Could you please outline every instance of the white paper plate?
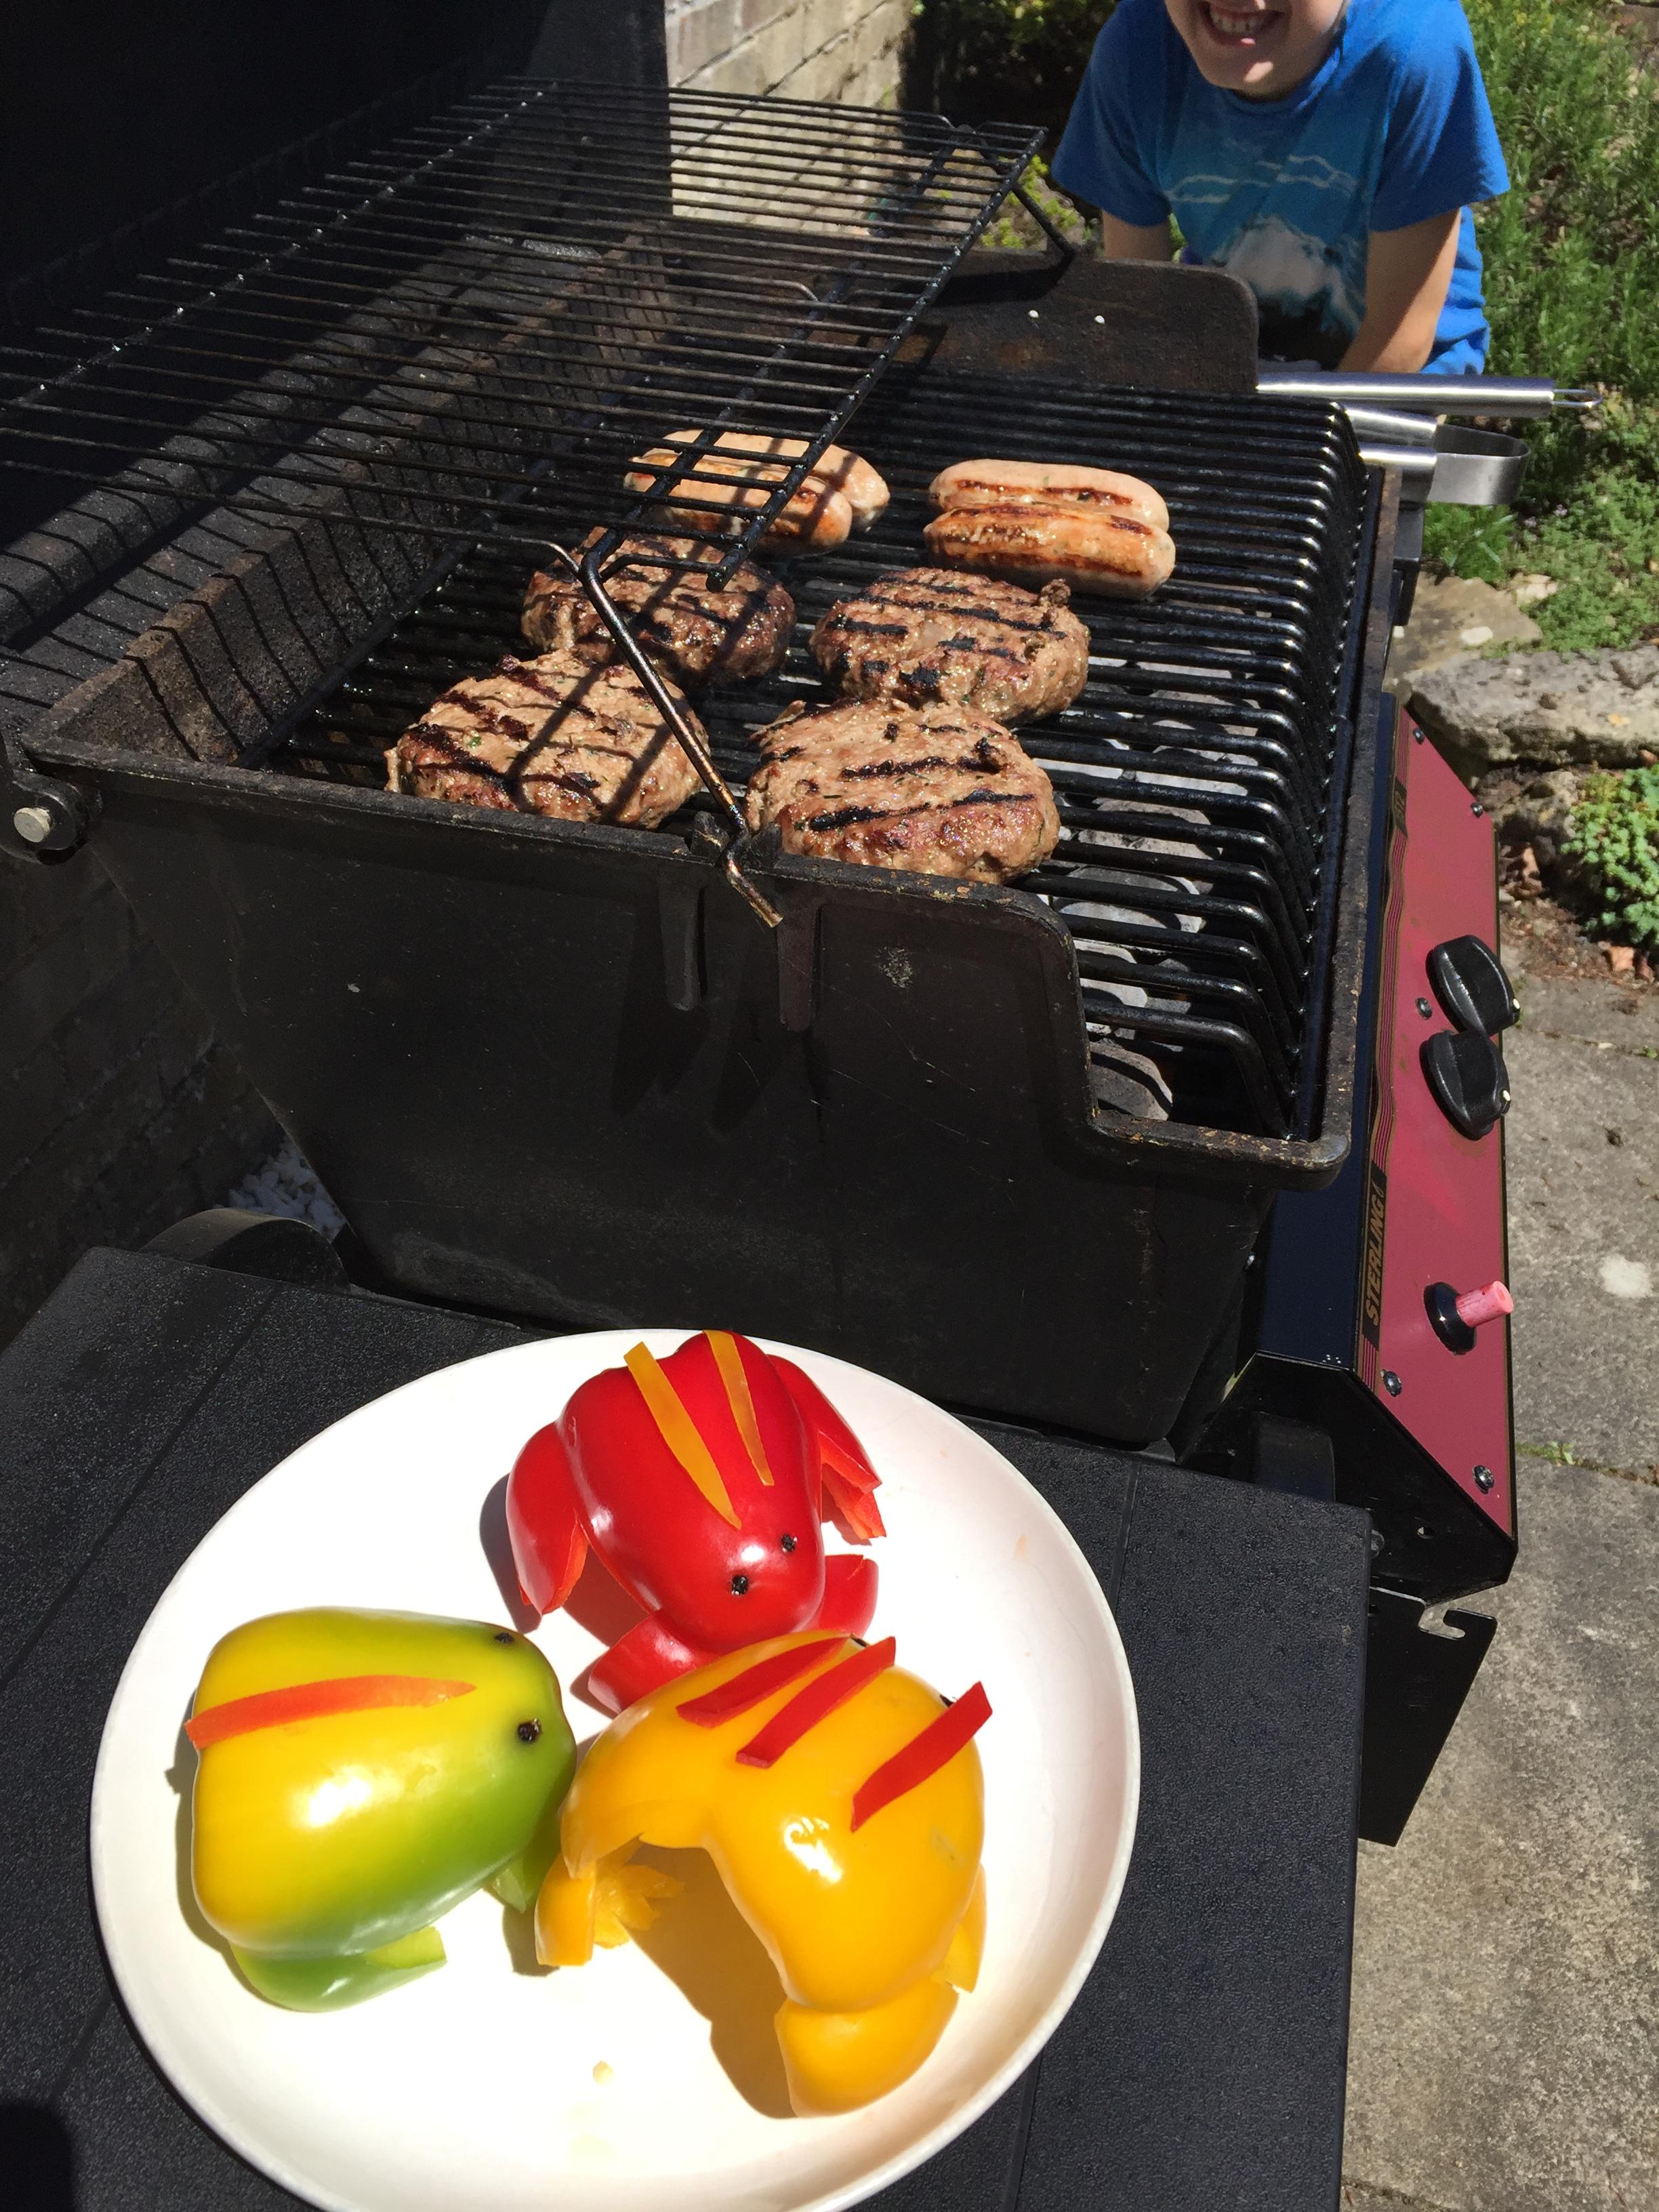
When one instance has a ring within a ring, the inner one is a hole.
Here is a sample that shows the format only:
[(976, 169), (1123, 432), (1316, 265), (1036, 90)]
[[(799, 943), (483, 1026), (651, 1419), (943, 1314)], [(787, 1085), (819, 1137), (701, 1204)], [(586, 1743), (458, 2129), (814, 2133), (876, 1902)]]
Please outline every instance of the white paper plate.
[[(186, 1869), (191, 1754), (179, 1731), (210, 1647), (236, 1623), (276, 1610), (321, 1603), (381, 1607), (486, 1620), (508, 1617), (480, 1530), (499, 1551), (500, 1483), (521, 1443), (594, 1370), (617, 1363), (640, 1332), (604, 1332), (510, 1348), (428, 1376), (360, 1410), (305, 1445), (249, 1492), (192, 1553), (161, 1600), (130, 1657), (106, 1724), (93, 1797), (90, 1850), (96, 1904), (111, 1965), (135, 2026), (179, 2092), (231, 2146), (301, 2197), (349, 2212), (827, 2212), (857, 2203), (920, 2163), (972, 2123), (1026, 2068), (1074, 1999), (1105, 1936), (1127, 1867), (1139, 1796), (1139, 1741), (1132, 1684), (1113, 1619), (1092, 1573), (1060, 1522), (1012, 1467), (964, 1426), (902, 1389), (833, 1358), (791, 1351), (844, 1412), (883, 1474), (878, 1632), (896, 1634), (901, 1662), (950, 1692), (984, 1680), (994, 1715), (979, 1738), (987, 1779), (988, 1948), (979, 1990), (962, 2001), (939, 2049), (909, 2083), (878, 2103), (842, 2118), (803, 2121), (779, 2115), (769, 2027), (738, 1972), (698, 1990), (714, 2025), (647, 1952), (632, 1943), (580, 1970), (544, 1975), (507, 1938), (524, 1923), (479, 1894), (441, 1922), (449, 1964), (408, 1987), (336, 2014), (295, 2015), (261, 2002), (243, 1985), (194, 1912)], [(562, 1680), (579, 1741), (603, 1723), (568, 1688), (601, 1645), (563, 1612), (535, 1632)], [(653, 1331), (644, 1340), (665, 1356), (686, 1332)]]

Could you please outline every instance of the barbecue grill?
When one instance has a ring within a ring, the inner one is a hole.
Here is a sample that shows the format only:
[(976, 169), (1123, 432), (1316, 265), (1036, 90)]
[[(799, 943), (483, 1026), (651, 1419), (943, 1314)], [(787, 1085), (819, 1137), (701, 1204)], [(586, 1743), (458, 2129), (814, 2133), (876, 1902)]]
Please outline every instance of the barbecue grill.
[[(346, 1213), (353, 1271), (375, 1288), (569, 1327), (702, 1317), (840, 1352), (957, 1406), (1357, 1499), (1373, 1511), (1379, 1625), (1450, 1711), (1369, 1774), (1374, 1832), (1398, 1827), (1485, 1644), (1416, 1635), (1422, 1605), (1501, 1580), (1514, 1551), (1504, 1341), (1457, 1319), (1456, 1294), (1502, 1271), (1499, 1013), (1472, 1015), (1431, 956), (1496, 933), (1489, 829), (1379, 688), (1406, 572), (1395, 556), (1397, 478), (1366, 465), (1340, 410), (1295, 394), (1161, 391), (1145, 356), (1084, 386), (1062, 359), (1018, 378), (955, 367), (933, 342), (954, 269), (1023, 173), (1034, 135), (904, 115), (514, 76), (407, 116), (339, 161), (95, 289), (75, 270), (20, 289), (0, 364), (0, 452), (15, 542), (0, 561), (4, 838), (38, 861), (94, 848)], [(754, 729), (819, 686), (803, 641), (824, 607), (884, 569), (919, 561), (927, 482), (945, 463), (987, 452), (1128, 468), (1165, 494), (1180, 566), (1152, 601), (1088, 604), (1090, 682), (1074, 708), (1024, 734), (1055, 784), (1063, 836), (1052, 859), (1006, 890), (797, 858), (740, 827)], [(775, 566), (801, 611), (790, 658), (768, 684), (700, 698), (699, 795), (658, 831), (474, 810), (387, 792), (384, 750), (443, 688), (512, 650), (529, 569), (564, 560), (597, 598), (618, 540), (730, 428), (802, 441), (802, 452), (716, 555), (727, 566), (756, 544), (825, 445), (846, 429), (895, 490), (872, 534)], [(623, 489), (633, 457), (683, 427), (702, 434), (643, 495)], [(1169, 318), (1205, 281), (1170, 270)]]

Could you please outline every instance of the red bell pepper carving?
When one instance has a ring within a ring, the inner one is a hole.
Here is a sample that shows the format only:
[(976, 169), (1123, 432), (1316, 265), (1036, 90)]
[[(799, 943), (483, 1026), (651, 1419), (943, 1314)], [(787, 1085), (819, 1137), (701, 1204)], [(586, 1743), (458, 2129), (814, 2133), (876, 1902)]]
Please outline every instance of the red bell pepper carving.
[(874, 1610), (878, 1569), (869, 1559), (825, 1556), (819, 1522), (830, 1519), (849, 1541), (862, 1544), (884, 1533), (874, 1493), (880, 1480), (854, 1432), (800, 1369), (733, 1334), (705, 1331), (659, 1362), (642, 1346), (580, 1387), (558, 1418), (524, 1446), (507, 1484), (507, 1519), (519, 1580), (527, 1602), (544, 1613), (564, 1603), (582, 1571), (589, 1546), (647, 1615), (597, 1661), (587, 1676), (591, 1693), (613, 1713), (676, 1676), (743, 1645), (811, 1629), (851, 1636), (867, 1628)]

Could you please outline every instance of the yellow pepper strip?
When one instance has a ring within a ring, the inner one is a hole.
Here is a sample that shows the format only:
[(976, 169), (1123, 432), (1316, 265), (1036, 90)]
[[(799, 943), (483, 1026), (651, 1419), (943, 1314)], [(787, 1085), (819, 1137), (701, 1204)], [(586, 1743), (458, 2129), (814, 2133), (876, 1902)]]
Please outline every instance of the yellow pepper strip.
[[(787, 1996), (774, 2024), (797, 2113), (848, 2111), (894, 2088), (924, 2063), (978, 1969), (984, 1936), (983, 1781), (977, 1745), (966, 1740), (939, 1763), (907, 1761), (906, 1788), (885, 1802), (879, 1819), (852, 1826), (859, 1784), (903, 1755), (954, 1711), (917, 1677), (890, 1664), (823, 1711), (771, 1765), (742, 1764), (741, 1751), (840, 1667), (843, 1644), (804, 1632), (749, 1647), (645, 1695), (592, 1744), (561, 1812), (562, 1850), (537, 1900), (537, 1944), (543, 1963), (579, 1966), (634, 1925), (654, 1901), (661, 1875), (630, 1859), (636, 1844), (707, 1850), (732, 1899), (770, 1954)], [(805, 1691), (794, 1669), (757, 1700), (737, 1696), (725, 1721), (687, 1720), (682, 1705), (708, 1711), (723, 1685), (756, 1676), (782, 1657), (809, 1648), (813, 1655)], [(891, 1654), (875, 1646), (860, 1661)]]
[(725, 1389), (736, 1425), (762, 1484), (767, 1487), (775, 1485), (738, 1346), (730, 1332), (707, 1330), (706, 1334)]
[(723, 1480), (712, 1455), (663, 1369), (642, 1343), (624, 1354), (624, 1364), (635, 1382), (665, 1443), (711, 1507), (735, 1528), (740, 1525)]

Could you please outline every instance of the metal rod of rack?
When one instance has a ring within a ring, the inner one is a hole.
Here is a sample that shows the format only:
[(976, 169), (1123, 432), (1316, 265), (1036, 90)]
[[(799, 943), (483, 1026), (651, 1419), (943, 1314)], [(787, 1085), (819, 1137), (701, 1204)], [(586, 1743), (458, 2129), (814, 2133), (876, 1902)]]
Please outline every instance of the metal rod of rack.
[(1593, 390), (1559, 386), (1553, 380), (1479, 375), (1463, 376), (1264, 368), (1259, 375), (1259, 390), (1281, 396), (1315, 398), (1339, 404), (1440, 416), (1540, 418), (1558, 410), (1584, 413), (1600, 405), (1600, 395)]
[[(1322, 1024), (1316, 972), (1334, 898), (1332, 777), (1342, 774), (1340, 701), (1355, 638), (1353, 574), (1364, 538), (1364, 479), (1345, 423), (1306, 404), (1259, 398), (1224, 410), (1171, 398), (1036, 385), (925, 375), (893, 370), (860, 416), (858, 443), (892, 485), (893, 504), (872, 532), (830, 552), (771, 564), (798, 604), (794, 649), (776, 677), (697, 696), (698, 722), (724, 791), (708, 780), (665, 830), (747, 873), (750, 846), (733, 832), (760, 732), (789, 702), (821, 703), (823, 682), (805, 642), (826, 606), (884, 570), (914, 562), (935, 470), (972, 447), (1021, 454), (1061, 451), (1134, 468), (1169, 497), (1180, 555), (1176, 578), (1148, 602), (1075, 602), (1092, 635), (1089, 684), (1072, 709), (1018, 732), (1052, 782), (1062, 831), (1056, 852), (1018, 885), (1046, 903), (1074, 947), (1079, 1002), (1095, 1065), (1179, 1117), (1291, 1134), (1306, 1127), (1313, 1079), (1306, 1041)], [(524, 569), (494, 539), (465, 553), (325, 701), (290, 726), (273, 759), (308, 775), (380, 782), (386, 749), (446, 685), (515, 647), (524, 607)], [(781, 905), (775, 879), (763, 878), (768, 902)]]
[[(801, 441), (719, 534), (677, 516), (676, 533), (719, 542), (726, 570), (765, 534), (1025, 166), (1035, 134), (785, 102), (509, 78), (144, 276), (0, 346), (0, 472), (66, 487), (94, 484), (260, 517), (331, 511), (374, 528), (541, 546), (635, 520), (691, 482), (720, 432), (730, 428)], [(659, 465), (637, 457), (680, 428), (697, 434)], [(653, 478), (648, 495), (626, 489), (629, 470)]]

